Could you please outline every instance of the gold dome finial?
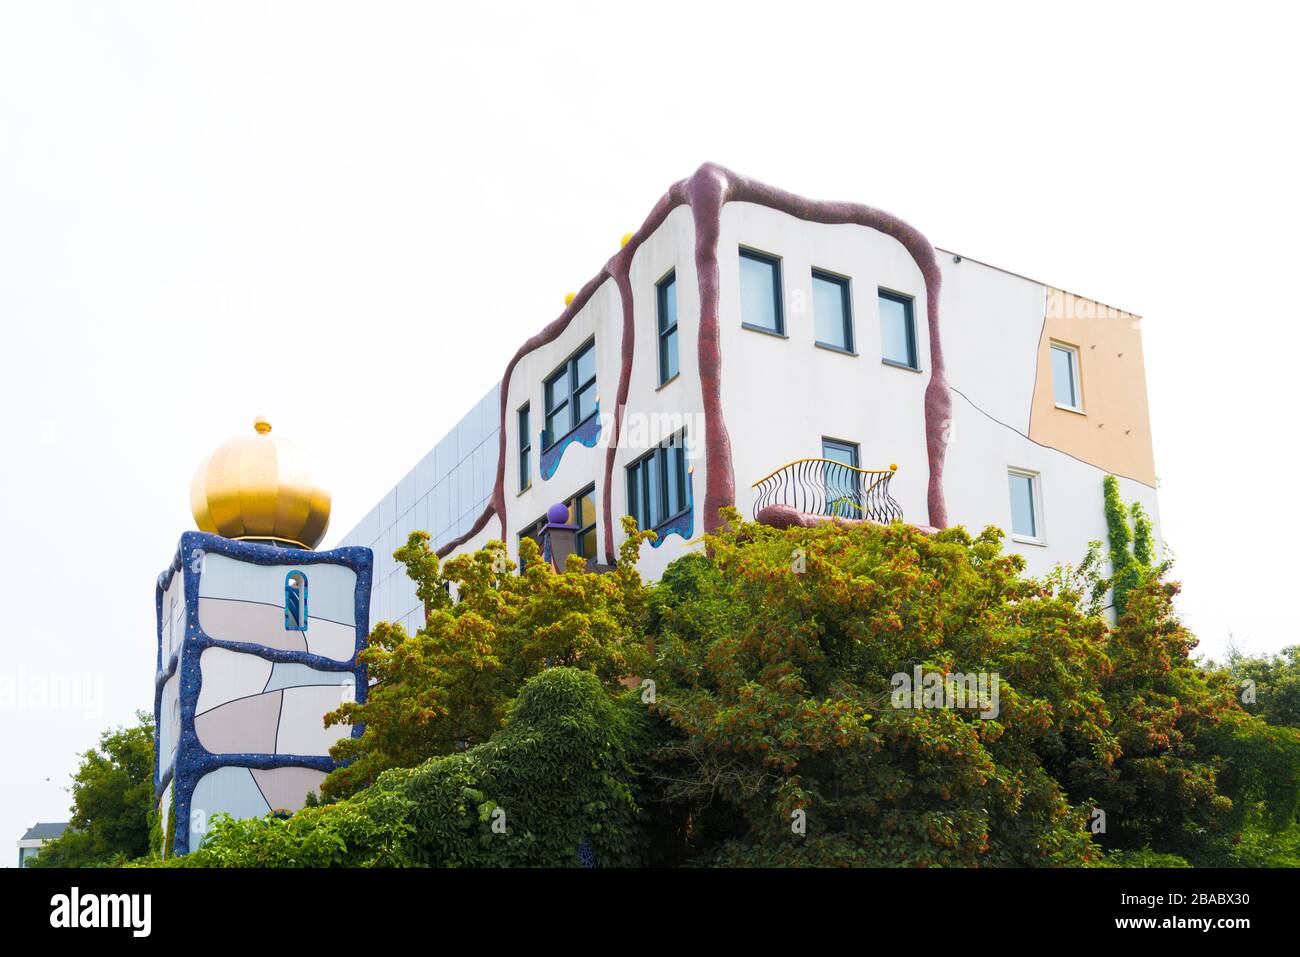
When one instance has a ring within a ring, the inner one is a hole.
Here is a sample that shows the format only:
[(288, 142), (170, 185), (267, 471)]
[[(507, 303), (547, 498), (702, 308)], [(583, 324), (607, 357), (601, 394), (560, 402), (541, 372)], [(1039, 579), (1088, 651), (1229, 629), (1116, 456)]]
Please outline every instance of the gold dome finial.
[(221, 445), (197, 468), (191, 487), (191, 507), (198, 529), (229, 538), (278, 542), (311, 549), (321, 542), (329, 525), (331, 495), (316, 482), (306, 461), (293, 444), (271, 434), (271, 423), (261, 415), (254, 420), (255, 434), (238, 435)]

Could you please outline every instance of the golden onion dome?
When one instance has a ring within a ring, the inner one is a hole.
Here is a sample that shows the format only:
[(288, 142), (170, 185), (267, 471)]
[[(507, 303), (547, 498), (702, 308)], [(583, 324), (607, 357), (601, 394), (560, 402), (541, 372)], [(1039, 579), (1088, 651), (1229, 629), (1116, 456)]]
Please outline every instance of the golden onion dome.
[(271, 435), (271, 424), (260, 416), (254, 423), (255, 434), (233, 437), (219, 447), (197, 468), (191, 487), (191, 509), (199, 529), (233, 539), (274, 541), (311, 549), (321, 542), (328, 527), (331, 504), (330, 494), (316, 483), (305, 460), (293, 444)]

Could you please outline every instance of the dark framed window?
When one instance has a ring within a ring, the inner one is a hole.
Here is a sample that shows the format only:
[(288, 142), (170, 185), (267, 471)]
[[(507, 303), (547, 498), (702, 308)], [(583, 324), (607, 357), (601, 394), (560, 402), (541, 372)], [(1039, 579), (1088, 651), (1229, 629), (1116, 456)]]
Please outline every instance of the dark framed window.
[(308, 582), (306, 574), (300, 570), (294, 569), (287, 573), (285, 580), (284, 602), (285, 622), (285, 629), (303, 632), (308, 631)]
[(882, 359), (887, 363), (918, 370), (917, 352), (912, 298), (879, 289), (879, 307), (882, 353)]
[(689, 484), (690, 479), (686, 463), (685, 432), (680, 432), (627, 466), (628, 511), (642, 530), (652, 530), (684, 513), (690, 506)]
[(544, 390), (546, 417), (542, 448), (548, 448), (594, 413), (596, 393), (596, 370), (593, 338), (572, 356), (545, 381)]
[[(576, 526), (576, 550), (578, 554), (589, 561), (595, 560), (597, 551), (597, 525), (594, 488), (594, 483), (563, 502), (568, 509), (567, 523)], [(548, 522), (544, 515), (519, 533), (520, 541), (530, 536), (541, 546), (541, 534)]]
[(814, 269), (812, 275), (813, 308), (816, 342), (820, 345), (850, 353), (854, 351), (849, 279)]
[(830, 514), (847, 518), (861, 518), (861, 496), (859, 488), (858, 474), (855, 470), (859, 468), (859, 448), (858, 444), (823, 438), (822, 443), (822, 458), (828, 461), (823, 466), (827, 505)]
[(531, 485), (531, 426), (530, 403), (526, 403), (518, 410), (519, 452), (519, 488), (521, 492)]
[(663, 385), (679, 373), (678, 344), (677, 301), (675, 270), (657, 284), (657, 305), (659, 356), (659, 384)]
[(784, 336), (780, 259), (742, 247), (739, 252), (741, 314), (743, 326)]

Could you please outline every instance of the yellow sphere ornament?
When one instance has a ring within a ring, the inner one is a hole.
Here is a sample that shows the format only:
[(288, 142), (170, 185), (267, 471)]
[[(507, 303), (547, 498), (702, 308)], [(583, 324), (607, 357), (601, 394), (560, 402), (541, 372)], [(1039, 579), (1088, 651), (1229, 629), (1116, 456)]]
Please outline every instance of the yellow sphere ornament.
[(190, 491), (192, 513), (199, 530), (235, 539), (268, 541), (312, 550), (322, 540), (328, 528), (331, 505), (331, 495), (314, 480), (310, 466), (295, 445), (271, 434), (272, 426), (263, 416), (254, 421), (254, 433), (230, 438), (205, 459), (195, 472)]
[(634, 233), (625, 233), (621, 239), (620, 244), (620, 248), (625, 247), (628, 243), (633, 237)]
[(565, 297), (564, 300), (566, 307), (572, 304), (572, 303), (576, 298), (576, 293), (572, 292), (568, 292)]

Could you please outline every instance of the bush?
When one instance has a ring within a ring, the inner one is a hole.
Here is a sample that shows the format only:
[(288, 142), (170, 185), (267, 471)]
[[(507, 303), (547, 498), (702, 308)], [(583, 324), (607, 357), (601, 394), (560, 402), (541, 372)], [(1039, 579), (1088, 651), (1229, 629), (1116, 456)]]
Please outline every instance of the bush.
[(639, 853), (633, 758), (646, 728), (644, 709), (630, 693), (613, 700), (593, 673), (570, 668), (551, 668), (529, 680), (510, 709), (505, 727), (490, 741), (454, 755), (431, 759), (414, 770), (393, 769), (382, 774), (375, 785), (337, 803), (305, 808), (288, 819), (233, 820), (219, 815), (201, 848), (172, 863), (181, 866), (260, 867), (303, 866), (577, 866), (581, 855), (603, 866), (636, 863)]

